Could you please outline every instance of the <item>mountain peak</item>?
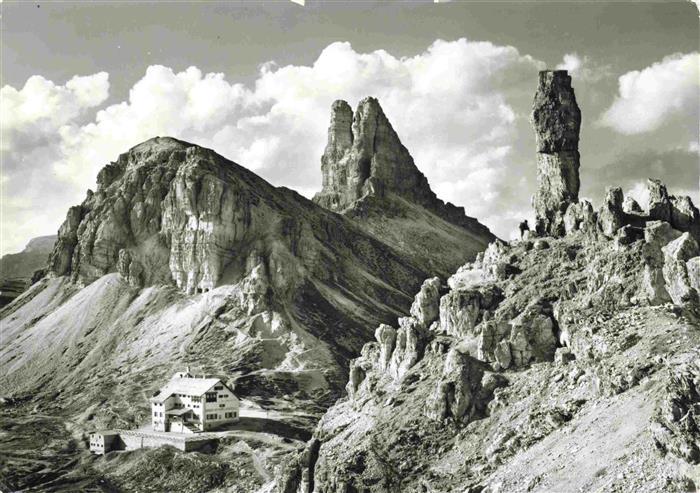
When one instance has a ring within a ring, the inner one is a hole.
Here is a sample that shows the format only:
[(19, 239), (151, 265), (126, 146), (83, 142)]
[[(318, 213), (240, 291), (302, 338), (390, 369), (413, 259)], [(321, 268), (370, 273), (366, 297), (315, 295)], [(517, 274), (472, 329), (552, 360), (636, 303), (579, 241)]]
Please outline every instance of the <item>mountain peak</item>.
[(416, 167), (408, 151), (401, 143), (399, 138), (384, 113), (377, 99), (373, 97), (365, 97), (358, 105), (354, 115), (351, 108), (347, 102), (340, 100), (334, 102), (331, 109), (331, 120), (328, 133), (328, 143), (322, 157), (323, 189), (314, 199), (318, 204), (335, 211), (342, 211), (350, 207), (358, 200), (368, 195), (382, 195), (386, 191), (395, 192), (400, 195), (410, 195), (419, 189), (430, 190), (426, 178)]
[(129, 152), (162, 151), (188, 148), (193, 146), (193, 144), (168, 136), (157, 136), (146, 140), (135, 146), (130, 149)]
[(417, 167), (412, 157), (387, 118), (378, 100), (374, 97), (366, 97), (360, 101), (354, 113), (347, 102), (338, 99), (332, 104), (327, 146), (321, 159), (323, 180), (322, 189), (313, 199), (317, 204), (336, 212), (349, 212), (363, 208), (369, 198), (383, 199), (390, 195), (397, 196), (413, 204), (420, 206), (448, 222), (473, 231), (489, 240), (494, 238), (487, 228), (474, 219), (465, 215), (464, 208), (441, 201), (431, 189), (426, 177)]

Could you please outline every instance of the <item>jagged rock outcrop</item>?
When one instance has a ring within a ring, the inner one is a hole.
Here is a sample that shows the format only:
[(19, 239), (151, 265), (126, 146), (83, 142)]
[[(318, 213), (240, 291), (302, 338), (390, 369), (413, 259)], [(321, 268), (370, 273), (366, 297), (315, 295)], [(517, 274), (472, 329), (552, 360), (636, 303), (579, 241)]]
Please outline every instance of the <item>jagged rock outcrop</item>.
[(453, 337), (461, 338), (473, 335), (473, 330), (484, 317), (484, 313), (494, 309), (503, 298), (501, 290), (491, 284), (484, 287), (452, 290), (440, 299), (440, 330)]
[(428, 279), (422, 284), (420, 292), (416, 296), (409, 313), (420, 323), (425, 327), (429, 327), (439, 316), (440, 298), (440, 290), (441, 286), (439, 278), (436, 277)]
[(479, 363), (467, 354), (463, 354), (455, 348), (451, 348), (445, 357), (442, 374), (433, 393), (427, 403), (425, 413), (427, 417), (437, 420), (453, 419), (457, 422), (468, 422), (475, 412), (477, 395), (480, 388), (483, 375), (483, 369)]
[(382, 324), (375, 330), (375, 337), (378, 342), (380, 350), (379, 355), (379, 369), (383, 371), (387, 370), (395, 347), (397, 335), (396, 329), (386, 324)]
[[(610, 239), (594, 235), (582, 243), (577, 235), (548, 240), (548, 248), (537, 250), (526, 240), (492, 247), (489, 263), (507, 262), (509, 276), (485, 281), (482, 262), (469, 264), (451, 279), (449, 292), (442, 296), (440, 315), (450, 312), (448, 327), (462, 327), (450, 333), (434, 322), (428, 332), (413, 315), (400, 320), (400, 332), (414, 332), (423, 350), (411, 351), (401, 374), (381, 368), (391, 350), (394, 364), (403, 359), (405, 343), (394, 343), (394, 330), (383, 325), (376, 332), (377, 342), (368, 343), (352, 367), (348, 398), (335, 403), (321, 421), (314, 435), (321, 443), (317, 462), (306, 474), (313, 477), (316, 492), (364, 491), (380, 493), (395, 491), (478, 491), (485, 485), (494, 490), (506, 480), (509, 490), (518, 491), (522, 485), (535, 484), (533, 477), (549, 478), (547, 471), (560, 471), (560, 456), (587, 478), (580, 481), (567, 474), (541, 485), (551, 491), (585, 490), (592, 484), (598, 489), (624, 475), (625, 481), (614, 483), (648, 491), (658, 490), (664, 482), (648, 475), (650, 468), (659, 473), (676, 461), (697, 461), (694, 405), (697, 400), (693, 370), (670, 382), (663, 372), (680, 361), (695, 361), (698, 337), (691, 319), (681, 319), (668, 304), (654, 307), (642, 299), (630, 300), (641, 292), (644, 251), (661, 249), (679, 233), (667, 223), (658, 221), (643, 229), (648, 241), (635, 241), (619, 249), (610, 248)], [(558, 457), (531, 475), (530, 468), (554, 447)], [(622, 451), (632, 450), (643, 462), (616, 459)], [(482, 302), (489, 290), (500, 293), (493, 303)], [(577, 447), (583, 435), (591, 446), (583, 453)], [(627, 423), (624, 432), (614, 428), (621, 418)], [(518, 474), (522, 481), (509, 480), (511, 474)], [(415, 301), (425, 296), (425, 284)]]
[(627, 214), (632, 214), (641, 215), (643, 212), (638, 202), (633, 198), (628, 196), (624, 198), (622, 207), (623, 211)]
[(625, 219), (623, 208), (623, 193), (621, 188), (617, 187), (609, 187), (606, 191), (606, 196), (597, 216), (600, 229), (605, 236), (612, 238), (617, 231), (624, 225)]
[(697, 284), (697, 279), (691, 280), (688, 273), (687, 264), (694, 257), (700, 256), (700, 249), (697, 242), (687, 232), (682, 235), (662, 248), (665, 257), (664, 259), (663, 274), (666, 284), (666, 288), (671, 298), (675, 304), (681, 305), (687, 302), (698, 302), (698, 291), (692, 286)]
[(396, 380), (400, 380), (415, 363), (419, 361), (425, 348), (425, 328), (416, 320), (411, 317), (401, 317), (398, 322), (399, 326), (397, 333), (395, 347), (389, 365), (389, 374)]
[(356, 219), (359, 226), (389, 244), (405, 251), (423, 263), (431, 262), (435, 268), (434, 273), (446, 276), (486, 247), (495, 237), (488, 229), (473, 218), (466, 216), (464, 208), (440, 200), (430, 188), (428, 181), (415, 164), (408, 150), (404, 147), (376, 98), (369, 97), (362, 100), (354, 113), (346, 101), (336, 101), (332, 106), (327, 145), (321, 160), (323, 181), (322, 189), (312, 200), (323, 207)]
[(591, 202), (584, 199), (578, 202), (570, 204), (566, 210), (564, 217), (564, 227), (567, 234), (577, 231), (581, 231), (585, 233), (591, 233), (595, 231), (598, 218), (597, 214), (594, 210)]
[(579, 155), (578, 148), (581, 113), (576, 101), (570, 77), (566, 70), (540, 71), (539, 82), (533, 105), (532, 120), (535, 128), (537, 144), (537, 190), (532, 200), (536, 214), (536, 231), (542, 235), (561, 236), (565, 233), (564, 216), (569, 205), (577, 202), (580, 184), (579, 177)]
[(669, 196), (666, 187), (660, 180), (654, 179), (647, 179), (648, 205), (647, 209), (649, 216), (652, 220), (658, 220), (667, 222), (671, 222), (671, 205)]
[[(343, 211), (355, 205), (358, 200), (368, 196), (383, 196), (388, 193), (392, 193), (435, 212), (442, 218), (460, 225), (476, 227), (478, 223), (464, 215), (464, 209), (439, 200), (431, 189), (426, 178), (416, 166), (408, 150), (404, 147), (383, 111), (377, 99), (371, 96), (361, 100), (354, 114), (347, 102), (339, 100), (333, 103), (331, 110), (331, 121), (328, 134), (328, 144), (321, 159), (322, 163), (323, 189), (313, 198), (316, 203), (335, 211)], [(485, 234), (487, 229), (482, 226), (480, 231)]]

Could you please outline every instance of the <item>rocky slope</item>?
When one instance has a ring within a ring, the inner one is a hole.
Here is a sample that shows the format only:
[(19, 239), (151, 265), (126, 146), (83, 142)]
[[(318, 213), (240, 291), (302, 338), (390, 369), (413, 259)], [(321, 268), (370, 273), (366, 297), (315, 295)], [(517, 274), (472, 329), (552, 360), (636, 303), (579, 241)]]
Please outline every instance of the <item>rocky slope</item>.
[(647, 181), (649, 202), (643, 206), (624, 196), (620, 188), (608, 188), (606, 199), (597, 211), (589, 201), (578, 201), (578, 131), (581, 117), (566, 71), (541, 72), (533, 112), (538, 144), (538, 189), (534, 199), (539, 235), (506, 244), (498, 240), (447, 279), (425, 279), (410, 309), (393, 324), (381, 324), (350, 366), (347, 395), (326, 412), (304, 450), (278, 470), (280, 478), (269, 489), (284, 493), (326, 493), (584, 491), (694, 491), (700, 483), (700, 254), (697, 235), (700, 215), (689, 197), (672, 197), (658, 179)]
[[(89, 191), (85, 201), (69, 211), (49, 260), (48, 276), (3, 312), (6, 341), (1, 353), (6, 389), (31, 389), (40, 382), (54, 389), (64, 387), (55, 380), (66, 376), (65, 369), (75, 365), (75, 348), (65, 346), (71, 336), (90, 342), (87, 353), (96, 349), (107, 335), (122, 347), (120, 354), (145, 351), (149, 344), (136, 348), (123, 340), (124, 325), (142, 332), (142, 341), (154, 338), (154, 327), (173, 325), (173, 312), (190, 311), (186, 325), (175, 328), (190, 338), (211, 328), (211, 336), (230, 340), (229, 350), (244, 347), (249, 353), (238, 365), (242, 370), (263, 369), (286, 372), (319, 367), (332, 384), (344, 373), (340, 366), (358, 350), (366, 336), (362, 328), (369, 319), (390, 319), (411, 301), (407, 293), (427, 271), (401, 257), (400, 253), (363, 232), (349, 220), (321, 208), (288, 189), (276, 189), (252, 173), (206, 149), (168, 138), (156, 138), (137, 146), (100, 171), (96, 192)], [(58, 353), (50, 364), (45, 355), (36, 355), (36, 345), (48, 345)], [(181, 348), (173, 347), (164, 353), (177, 354)], [(164, 349), (160, 349), (157, 359), (163, 364)], [(182, 354), (177, 359), (192, 359), (196, 356)], [(73, 319), (72, 314), (82, 310), (80, 319)], [(306, 353), (310, 348), (318, 351), (311, 357)], [(139, 361), (149, 368), (148, 358)], [(55, 329), (59, 318), (62, 329)]]
[[(577, 232), (560, 239), (551, 238), (494, 244), (472, 264), (466, 264), (445, 282), (435, 278), (426, 280), (405, 317), (398, 319), (398, 328), (382, 324), (351, 366), (346, 397), (326, 412), (304, 452), (282, 469), (276, 491), (330, 493), (352, 491), (373, 492), (664, 491), (691, 491), (700, 479), (700, 392), (700, 305), (698, 301), (700, 248), (690, 235), (673, 230), (668, 223), (651, 221), (644, 230), (644, 237), (624, 246), (601, 235)], [(661, 302), (650, 290), (645, 268), (651, 258), (662, 258), (660, 289), (681, 293), (676, 304)]]
[(381, 240), (408, 254), (415, 262), (432, 265), (432, 272), (447, 275), (462, 263), (466, 257), (472, 257), (496, 237), (475, 219), (465, 215), (465, 209), (440, 200), (431, 189), (426, 178), (415, 164), (409, 152), (402, 143), (382, 109), (377, 99), (369, 97), (361, 100), (354, 113), (347, 102), (340, 100), (332, 104), (327, 146), (321, 159), (322, 165), (323, 188), (312, 200), (322, 206), (355, 219), (359, 226)]
[[(400, 248), (412, 239), (405, 236), (413, 221), (432, 221), (431, 213), (418, 204), (402, 198), (401, 230), (392, 231), (392, 242), (386, 242), (350, 218), (322, 208), (291, 190), (273, 187), (253, 173), (205, 148), (167, 137), (152, 139), (136, 146), (99, 172), (96, 191), (88, 191), (85, 201), (69, 210), (49, 259), (45, 277), (1, 311), (4, 339), (0, 351), (0, 392), (5, 398), (4, 418), (10, 429), (49, 429), (66, 454), (56, 453), (56, 459), (88, 461), (79, 484), (92, 484), (93, 478), (118, 478), (109, 467), (95, 469), (78, 444), (86, 432), (95, 428), (140, 426), (149, 420), (148, 396), (175, 370), (187, 364), (200, 371), (234, 382), (238, 396), (251, 399), (265, 408), (293, 414), (293, 426), (310, 431), (321, 413), (340, 395), (347, 377), (347, 362), (357, 354), (377, 323), (391, 321), (410, 306), (412, 295), (425, 277), (472, 255), (478, 244), (460, 245), (463, 229), (451, 225), (434, 238), (423, 237), (421, 245), (446, 243), (445, 255), (428, 258)], [(36, 434), (28, 433), (26, 450), (0, 442), (12, 462), (10, 477), (0, 476), (0, 483), (22, 486), (46, 479), (20, 458), (41, 448)], [(125, 467), (140, 470), (149, 456), (136, 454)], [(248, 460), (251, 477), (271, 468)], [(290, 445), (274, 442), (272, 464)], [(50, 469), (65, 471), (68, 466), (53, 464)], [(75, 484), (61, 476), (69, 491)], [(3, 436), (15, 440), (13, 432)]]
[(18, 296), (31, 284), (35, 271), (39, 270), (44, 268), (48, 257), (56, 240), (56, 235), (32, 238), (22, 252), (4, 255), (0, 260), (0, 307), (4, 306)]

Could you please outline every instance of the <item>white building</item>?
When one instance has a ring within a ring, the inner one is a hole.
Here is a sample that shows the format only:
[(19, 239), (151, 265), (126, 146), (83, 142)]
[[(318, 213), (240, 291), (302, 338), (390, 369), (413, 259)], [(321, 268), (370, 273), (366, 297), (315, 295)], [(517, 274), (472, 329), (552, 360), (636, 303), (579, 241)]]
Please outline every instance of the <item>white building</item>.
[(239, 419), (240, 402), (231, 389), (217, 378), (194, 377), (188, 371), (175, 374), (167, 384), (156, 394), (150, 399), (152, 406), (152, 425), (154, 431), (193, 433), (214, 429), (224, 424), (235, 422)]

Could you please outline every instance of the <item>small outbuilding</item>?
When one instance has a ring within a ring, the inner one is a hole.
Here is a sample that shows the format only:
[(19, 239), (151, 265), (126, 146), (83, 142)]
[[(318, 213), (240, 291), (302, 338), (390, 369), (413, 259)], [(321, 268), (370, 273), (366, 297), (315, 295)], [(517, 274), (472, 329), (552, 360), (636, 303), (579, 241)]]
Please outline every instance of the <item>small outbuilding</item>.
[(104, 454), (114, 449), (120, 439), (119, 432), (112, 430), (104, 430), (90, 433), (89, 439), (90, 451), (97, 454)]

